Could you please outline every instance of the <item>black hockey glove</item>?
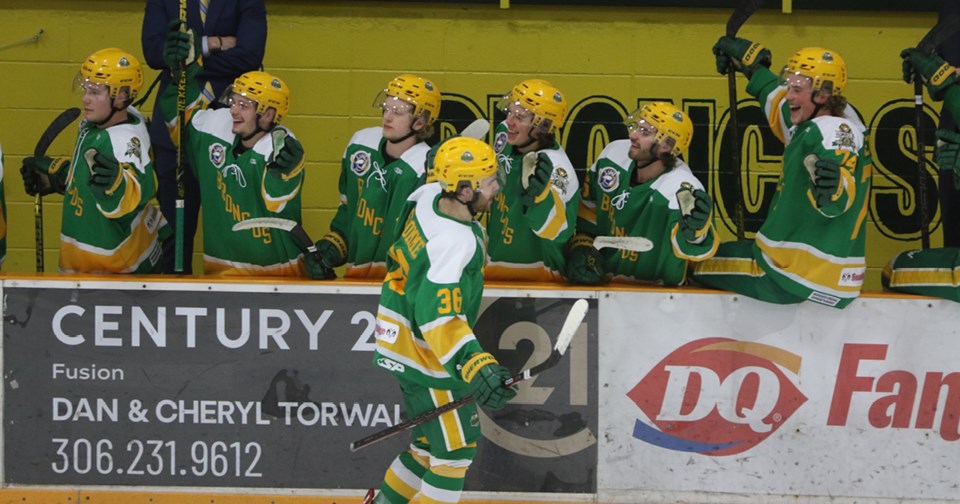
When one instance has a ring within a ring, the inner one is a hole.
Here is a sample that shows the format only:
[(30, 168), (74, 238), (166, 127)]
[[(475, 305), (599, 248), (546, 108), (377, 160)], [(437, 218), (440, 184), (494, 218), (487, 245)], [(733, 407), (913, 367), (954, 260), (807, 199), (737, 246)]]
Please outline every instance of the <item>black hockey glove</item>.
[(273, 159), (267, 165), (270, 174), (275, 177), (285, 181), (298, 175), (303, 168), (303, 164), (304, 150), (301, 143), (295, 138), (287, 133), (285, 129), (278, 127), (271, 131), (274, 147)]
[(471, 355), (461, 367), (461, 376), (469, 385), (471, 394), (481, 406), (493, 410), (501, 409), (509, 400), (516, 396), (517, 390), (515, 385), (508, 388), (503, 388), (503, 382), (512, 376), (508, 369), (500, 365), (496, 359), (489, 353), (484, 352)]
[(579, 233), (573, 237), (568, 245), (565, 276), (570, 283), (581, 285), (597, 285), (604, 282), (604, 274), (601, 264), (601, 254), (593, 245), (593, 237), (583, 233)]
[(716, 57), (717, 72), (726, 75), (730, 63), (732, 62), (736, 70), (740, 71), (749, 79), (760, 66), (769, 68), (771, 64), (771, 52), (761, 44), (741, 38), (722, 36), (713, 47), (713, 53)]
[(904, 82), (912, 83), (915, 72), (919, 72), (923, 78), (925, 84), (932, 99), (936, 101), (942, 101), (949, 86), (954, 85), (957, 81), (956, 73), (954, 67), (937, 55), (928, 53), (916, 48), (903, 49), (900, 55), (904, 60), (902, 65)]
[(678, 235), (689, 243), (697, 243), (702, 241), (708, 229), (713, 209), (713, 200), (706, 191), (685, 186), (679, 189), (676, 194), (681, 214)]
[(65, 190), (66, 176), (69, 171), (70, 161), (65, 158), (52, 158), (45, 156), (41, 157), (27, 157), (23, 159), (20, 171), (23, 178), (25, 191), (29, 195), (34, 196), (38, 194), (42, 196), (54, 193), (64, 194)]
[(308, 251), (304, 252), (305, 268), (309, 277), (314, 280), (328, 280), (337, 278), (334, 270), (325, 266), (319, 258), (318, 259), (314, 253)]
[(332, 231), (315, 243), (317, 251), (321, 258), (323, 265), (330, 269), (338, 267), (346, 263), (347, 257), (347, 243), (345, 238), (340, 232)]
[(551, 179), (553, 169), (552, 164), (545, 153), (528, 152), (523, 158), (523, 163), (521, 181), (521, 201), (525, 209), (533, 206), (536, 202), (548, 189)]
[(804, 159), (804, 164), (811, 177), (812, 189), (813, 195), (818, 208), (822, 208), (834, 202), (839, 196), (842, 189), (840, 167), (838, 163), (831, 159), (819, 159), (813, 154), (809, 154)]
[(96, 150), (91, 148), (84, 152), (84, 156), (90, 171), (90, 175), (89, 186), (94, 196), (100, 199), (113, 195), (120, 185), (123, 179), (120, 166), (118, 162), (110, 156), (98, 153)]
[(954, 186), (960, 190), (960, 163), (958, 159), (958, 154), (960, 154), (960, 133), (942, 129), (936, 131), (937, 140), (934, 154), (935, 160), (941, 170), (949, 170), (953, 172), (954, 176)]
[(192, 29), (181, 31), (182, 22), (178, 19), (173, 19), (168, 24), (163, 55), (164, 63), (171, 71), (175, 76), (181, 65), (188, 66), (196, 60), (197, 55), (201, 53), (202, 49), (201, 42)]

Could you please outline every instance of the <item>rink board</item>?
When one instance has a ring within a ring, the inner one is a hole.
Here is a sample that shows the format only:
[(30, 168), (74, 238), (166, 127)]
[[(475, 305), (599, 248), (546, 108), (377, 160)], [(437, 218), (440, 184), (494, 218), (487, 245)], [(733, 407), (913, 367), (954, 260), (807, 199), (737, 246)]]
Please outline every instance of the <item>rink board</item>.
[[(525, 385), (515, 402), (503, 410), (479, 415), (484, 435), (467, 479), (465, 501), (477, 502), (787, 502), (799, 495), (810, 502), (942, 501), (955, 498), (960, 384), (960, 345), (956, 344), (960, 304), (915, 297), (864, 296), (842, 312), (814, 305), (775, 306), (728, 294), (689, 289), (583, 290), (532, 286), (489, 288), (475, 329), (482, 344), (514, 371), (544, 359), (574, 299), (589, 298), (590, 310), (562, 363)], [(403, 435), (352, 454), (347, 444), (401, 419), (401, 400), (392, 376), (371, 364), (377, 284), (326, 283), (242, 284), (182, 281), (52, 280), (25, 277), (4, 280), (3, 498), (15, 502), (358, 502), (364, 488), (378, 485), (383, 471), (408, 441)]]

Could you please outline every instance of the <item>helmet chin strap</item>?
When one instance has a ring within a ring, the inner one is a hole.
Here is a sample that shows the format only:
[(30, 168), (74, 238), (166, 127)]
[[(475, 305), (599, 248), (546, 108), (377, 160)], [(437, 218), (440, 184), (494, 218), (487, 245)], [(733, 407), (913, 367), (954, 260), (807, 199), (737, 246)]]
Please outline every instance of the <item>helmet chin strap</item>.
[(529, 128), (527, 141), (522, 144), (514, 146), (518, 150), (523, 149), (529, 146), (538, 140), (533, 134), (535, 127), (531, 125)]
[(659, 156), (655, 155), (655, 149), (659, 146), (659, 142), (655, 142), (650, 148), (649, 151), (651, 155), (651, 160), (641, 165), (638, 164), (635, 168), (639, 170), (647, 167), (655, 162), (660, 160)]
[(116, 113), (126, 109), (126, 107), (118, 108), (114, 107), (116, 97), (111, 98), (111, 105), (110, 109), (111, 109), (110, 113), (104, 120), (100, 121), (92, 122), (96, 126), (101, 126), (111, 121), (113, 117)]
[(475, 218), (478, 213), (474, 207), (475, 203), (478, 201), (481, 194), (481, 191), (478, 189), (473, 191), (473, 196), (470, 201), (465, 201), (461, 200), (458, 193), (456, 200), (467, 208), (471, 216)]
[(257, 114), (256, 117), (254, 130), (251, 134), (241, 137), (242, 141), (247, 141), (251, 139), (261, 132), (266, 132), (267, 130), (262, 129), (260, 126), (260, 121), (262, 117), (262, 114)]

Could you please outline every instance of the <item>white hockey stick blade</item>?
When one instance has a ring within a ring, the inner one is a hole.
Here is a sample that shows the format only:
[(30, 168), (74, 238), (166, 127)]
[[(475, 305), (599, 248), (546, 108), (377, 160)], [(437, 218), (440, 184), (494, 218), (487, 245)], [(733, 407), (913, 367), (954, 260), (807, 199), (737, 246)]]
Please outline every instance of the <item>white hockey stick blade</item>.
[(558, 336), (554, 349), (562, 355), (564, 354), (569, 345), (586, 315), (589, 307), (588, 303), (586, 299), (579, 299), (572, 306)]
[(461, 131), (461, 136), (482, 140), (485, 139), (490, 127), (489, 122), (483, 119), (477, 119), (467, 126)]
[(594, 239), (593, 245), (596, 249), (609, 248), (639, 252), (645, 252), (653, 249), (654, 246), (652, 241), (644, 237), (632, 236), (599, 236)]
[(263, 227), (282, 229), (287, 231), (291, 231), (297, 225), (296, 221), (281, 218), (269, 217), (265, 217), (261, 218), (253, 218), (238, 222), (232, 228), (233, 232), (256, 228)]

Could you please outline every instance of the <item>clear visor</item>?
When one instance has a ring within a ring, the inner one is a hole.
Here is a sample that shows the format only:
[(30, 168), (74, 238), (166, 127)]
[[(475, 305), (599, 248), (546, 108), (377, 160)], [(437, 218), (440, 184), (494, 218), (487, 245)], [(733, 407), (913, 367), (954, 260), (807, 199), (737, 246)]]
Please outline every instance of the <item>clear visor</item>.
[(658, 129), (650, 123), (643, 119), (637, 119), (633, 113), (624, 121), (624, 125), (627, 127), (628, 133), (632, 134), (636, 132), (643, 137), (655, 136), (658, 132)]
[(75, 76), (72, 88), (74, 92), (83, 95), (89, 94), (99, 96), (109, 96), (110, 89), (108, 85), (92, 81), (84, 76), (82, 73), (78, 72)]
[(395, 114), (413, 114), (416, 107), (413, 103), (398, 97), (389, 95), (385, 91), (381, 91), (376, 97), (372, 105), (375, 108), (379, 109), (383, 112), (391, 111)]
[(788, 87), (796, 92), (800, 92), (812, 89), (813, 81), (811, 77), (802, 74), (798, 72), (791, 72), (785, 65), (778, 76), (778, 83), (779, 85)]
[(221, 95), (218, 101), (220, 104), (228, 108), (232, 107), (235, 105), (241, 109), (246, 109), (251, 108), (255, 110), (259, 104), (255, 101), (243, 95), (245, 94), (235, 92), (233, 85), (229, 85)]

